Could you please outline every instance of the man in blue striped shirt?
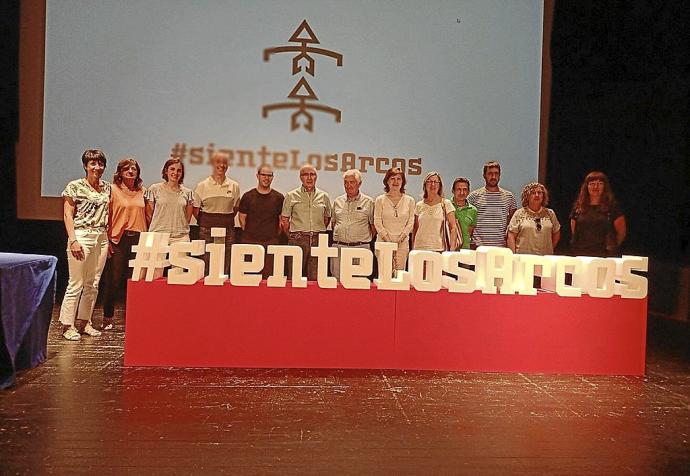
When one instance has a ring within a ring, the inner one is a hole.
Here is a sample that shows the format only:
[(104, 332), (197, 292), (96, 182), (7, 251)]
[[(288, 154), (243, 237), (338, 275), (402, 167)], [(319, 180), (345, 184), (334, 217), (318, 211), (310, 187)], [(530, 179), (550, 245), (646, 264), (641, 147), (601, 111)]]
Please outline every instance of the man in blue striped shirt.
[(506, 229), (511, 217), (517, 208), (513, 193), (498, 186), (500, 180), (501, 170), (500, 164), (494, 160), (484, 164), (483, 175), (485, 182), (485, 186), (475, 190), (466, 199), (477, 208), (477, 224), (472, 237), (473, 247), (484, 246), (493, 246), (506, 247)]

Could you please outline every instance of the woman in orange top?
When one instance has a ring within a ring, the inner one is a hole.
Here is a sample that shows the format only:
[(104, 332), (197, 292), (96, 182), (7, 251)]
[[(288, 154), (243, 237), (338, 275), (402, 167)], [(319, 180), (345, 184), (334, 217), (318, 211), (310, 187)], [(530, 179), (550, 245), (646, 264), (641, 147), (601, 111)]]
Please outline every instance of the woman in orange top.
[(112, 253), (110, 257), (110, 268), (104, 292), (103, 305), (104, 316), (102, 330), (109, 330), (113, 328), (114, 302), (125, 286), (126, 280), (130, 273), (128, 263), (132, 256), (132, 246), (138, 243), (140, 233), (147, 230), (144, 195), (145, 191), (140, 176), (140, 166), (134, 158), (125, 158), (119, 162), (113, 179), (113, 184), (109, 206), (109, 217), (108, 236)]

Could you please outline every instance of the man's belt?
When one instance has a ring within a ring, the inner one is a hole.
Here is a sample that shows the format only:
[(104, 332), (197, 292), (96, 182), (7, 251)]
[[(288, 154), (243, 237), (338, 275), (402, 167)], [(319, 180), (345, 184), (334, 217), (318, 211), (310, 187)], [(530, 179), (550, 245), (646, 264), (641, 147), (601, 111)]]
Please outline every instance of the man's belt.
[(333, 241), (333, 244), (336, 244), (346, 246), (354, 246), (369, 245), (370, 243), (370, 241), (355, 242), (351, 242), (349, 243), (337, 241)]
[(296, 232), (290, 232), (289, 234), (289, 238), (298, 239), (302, 237), (309, 237), (310, 239), (316, 237), (321, 233), (325, 233), (325, 231), (321, 232), (315, 231), (300, 231)]

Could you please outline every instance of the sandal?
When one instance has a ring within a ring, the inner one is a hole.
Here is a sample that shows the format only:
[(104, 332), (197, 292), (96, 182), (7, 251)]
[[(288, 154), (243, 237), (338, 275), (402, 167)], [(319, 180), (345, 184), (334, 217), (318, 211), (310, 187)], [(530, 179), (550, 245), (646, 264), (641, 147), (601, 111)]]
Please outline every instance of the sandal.
[(66, 340), (73, 341), (78, 341), (82, 338), (81, 337), (78, 331), (73, 327), (69, 327), (63, 332), (63, 336)]
[(82, 332), (87, 335), (94, 337), (96, 337), (101, 336), (101, 332), (97, 330), (92, 326), (90, 322), (84, 326), (84, 327)]
[(112, 330), (113, 328), (113, 318), (111, 317), (104, 317), (102, 323), (102, 331)]

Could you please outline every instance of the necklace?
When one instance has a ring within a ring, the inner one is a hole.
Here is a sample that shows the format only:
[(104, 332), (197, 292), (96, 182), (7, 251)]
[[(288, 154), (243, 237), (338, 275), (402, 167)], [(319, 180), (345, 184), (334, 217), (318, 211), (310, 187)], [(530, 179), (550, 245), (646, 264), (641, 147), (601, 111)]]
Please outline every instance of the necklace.
[(398, 206), (401, 202), (402, 200), (402, 196), (398, 198), (398, 199), (397, 203), (392, 200), (390, 196), (386, 195), (386, 197), (390, 202), (393, 208), (394, 212), (394, 217), (398, 218), (399, 217), (398, 212)]
[(544, 208), (542, 207), (540, 207), (540, 209), (536, 211), (528, 207), (526, 207), (528, 211), (529, 214), (533, 216), (543, 216)]

